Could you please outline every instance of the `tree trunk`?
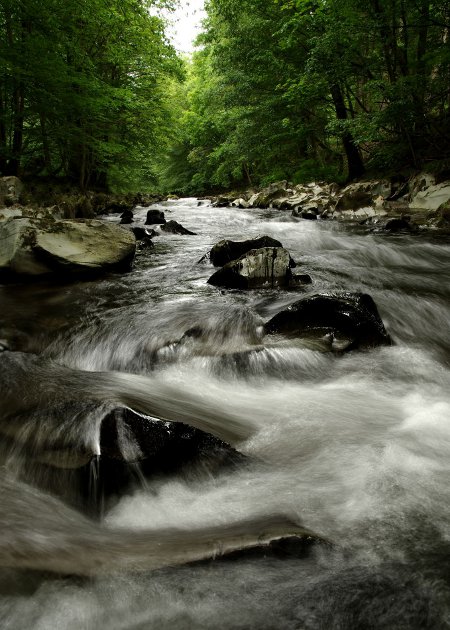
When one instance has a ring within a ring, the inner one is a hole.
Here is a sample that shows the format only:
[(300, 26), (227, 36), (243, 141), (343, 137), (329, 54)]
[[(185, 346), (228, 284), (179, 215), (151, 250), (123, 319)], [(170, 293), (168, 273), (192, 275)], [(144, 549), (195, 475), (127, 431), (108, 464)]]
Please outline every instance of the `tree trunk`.
[(24, 113), (24, 96), (23, 87), (20, 82), (15, 80), (15, 84), (13, 96), (13, 132), (11, 157), (8, 163), (6, 170), (7, 174), (17, 176), (19, 175), (21, 158), (22, 157), (23, 137)]
[[(347, 160), (348, 168), (348, 179), (352, 180), (362, 176), (365, 171), (364, 165), (357, 147), (350, 132), (346, 131), (342, 136), (342, 140)], [(336, 84), (330, 86), (330, 90), (338, 120), (347, 120), (348, 116), (342, 92), (340, 86)]]

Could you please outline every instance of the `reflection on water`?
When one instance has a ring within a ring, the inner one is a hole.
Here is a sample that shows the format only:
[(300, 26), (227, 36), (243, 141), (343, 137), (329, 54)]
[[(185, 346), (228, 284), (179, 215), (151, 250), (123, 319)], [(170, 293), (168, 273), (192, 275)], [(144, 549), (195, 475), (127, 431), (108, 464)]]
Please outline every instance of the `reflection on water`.
[[(280, 212), (213, 209), (189, 199), (162, 204), (168, 218), (176, 219), (199, 236), (160, 235), (153, 250), (140, 253), (132, 274), (61, 286), (48, 284), (0, 287), (0, 336), (11, 336), (18, 348), (41, 356), (1, 354), (3, 453), (0, 549), (0, 612), (4, 628), (159, 628), (289, 629), (446, 628), (450, 609), (448, 557), (450, 438), (449, 337), (450, 245), (427, 237), (387, 237), (351, 232), (335, 224), (296, 221)], [(100, 522), (93, 521), (30, 483), (44, 464), (58, 460), (67, 468), (70, 455), (91, 461), (100, 452), (100, 421), (118, 403), (150, 416), (189, 422), (231, 442), (248, 456), (247, 465), (216, 472), (153, 478), (111, 507)], [(326, 354), (297, 340), (264, 339), (261, 324), (303, 294), (338, 289), (371, 293), (396, 345), (342, 356)], [(284, 291), (224, 292), (205, 284), (212, 268), (197, 261), (220, 237), (241, 238), (264, 233), (279, 239), (314, 282), (301, 292)], [(316, 547), (305, 557), (239, 557), (226, 561), (174, 566), (271, 533), (290, 533), (301, 528), (316, 532), (334, 544)], [(146, 208), (135, 212), (138, 222), (145, 222)]]

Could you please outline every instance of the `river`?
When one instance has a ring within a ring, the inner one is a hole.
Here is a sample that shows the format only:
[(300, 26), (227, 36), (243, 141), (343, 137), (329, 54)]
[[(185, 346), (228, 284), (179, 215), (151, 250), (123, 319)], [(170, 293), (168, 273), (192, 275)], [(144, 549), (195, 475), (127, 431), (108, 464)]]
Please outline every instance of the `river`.
[[(0, 611), (1, 629), (170, 630), (204, 629), (325, 630), (450, 628), (450, 317), (450, 243), (434, 235), (381, 235), (331, 222), (296, 220), (280, 211), (213, 208), (205, 200), (183, 199), (155, 205), (198, 235), (155, 237), (155, 249), (139, 252), (132, 273), (61, 285), (46, 283), (0, 286), (0, 332), (13, 336), (20, 348), (42, 357), (34, 362), (20, 354), (20, 383), (6, 353), (0, 355), (5, 381), (4, 413), (16, 421), (15, 440), (45, 440), (50, 435), (99, 455), (97, 407), (83, 402), (97, 396), (104, 408), (112, 401), (156, 405), (169, 417), (214, 419), (220, 437), (228, 420), (237, 421), (229, 439), (247, 458), (246, 464), (218, 472), (143, 480), (139, 488), (103, 510), (100, 520), (93, 520), (45, 492), (23, 476), (24, 452), (5, 449), (1, 470)], [(340, 356), (322, 352), (299, 341), (262, 338), (262, 323), (305, 294), (338, 290), (363, 291), (373, 296), (394, 345)], [(213, 267), (198, 260), (221, 238), (242, 239), (264, 233), (280, 240), (314, 282), (301, 290), (223, 291), (206, 284)], [(294, 522), (331, 543), (313, 546), (304, 557), (254, 557), (179, 565), (180, 548), (199, 543), (195, 532), (222, 531), (224, 539), (246, 535), (238, 523), (277, 523), (279, 519)], [(135, 224), (144, 224), (147, 208), (135, 210)], [(202, 330), (201, 336), (182, 337), (194, 326)], [(168, 532), (185, 532), (179, 540), (167, 539)]]

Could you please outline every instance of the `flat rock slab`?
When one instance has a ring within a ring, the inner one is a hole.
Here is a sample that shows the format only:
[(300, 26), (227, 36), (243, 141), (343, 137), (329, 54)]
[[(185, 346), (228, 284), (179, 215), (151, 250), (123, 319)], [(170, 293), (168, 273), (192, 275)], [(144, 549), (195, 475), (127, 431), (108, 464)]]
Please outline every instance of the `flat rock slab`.
[(4, 275), (38, 277), (48, 274), (75, 273), (94, 273), (111, 270), (129, 270), (134, 257), (136, 248), (135, 237), (131, 232), (116, 225), (98, 220), (56, 220), (52, 218), (41, 219), (23, 218), (15, 218), (0, 222), (0, 274)]
[(373, 299), (368, 294), (343, 292), (343, 293), (318, 294), (310, 296), (296, 302), (276, 315), (265, 324), (265, 331), (270, 334), (281, 334), (291, 336), (328, 339), (329, 343), (329, 349), (338, 352), (347, 351), (357, 348), (368, 348), (391, 343), (390, 338), (386, 331)]
[(264, 287), (271, 288), (278, 286), (288, 286), (292, 275), (291, 268), (294, 264), (288, 251), (281, 247), (264, 247), (251, 250), (239, 258), (226, 264), (209, 278), (208, 283), (213, 285), (228, 288), (247, 289)]

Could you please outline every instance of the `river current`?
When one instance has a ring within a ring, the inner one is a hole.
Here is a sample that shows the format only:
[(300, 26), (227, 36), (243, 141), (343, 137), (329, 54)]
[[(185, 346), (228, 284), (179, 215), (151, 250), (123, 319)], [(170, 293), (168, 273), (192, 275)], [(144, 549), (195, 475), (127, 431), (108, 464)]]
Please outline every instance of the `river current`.
[[(82, 514), (23, 475), (25, 450), (6, 449), (0, 471), (0, 624), (2, 629), (65, 630), (186, 630), (190, 629), (341, 630), (450, 628), (450, 243), (434, 235), (381, 235), (331, 222), (296, 220), (281, 211), (213, 208), (205, 201), (183, 199), (154, 206), (195, 232), (196, 236), (159, 235), (153, 249), (139, 252), (132, 273), (70, 284), (0, 285), (0, 335), (12, 336), (26, 353), (8, 364), (10, 353), (0, 353), (7, 394), (0, 404), (15, 433), (4, 438), (22, 444), (58, 436), (59, 444), (82, 446), (89, 456), (99, 454), (97, 408), (83, 399), (98, 400), (102, 409), (119, 403), (160, 418), (184, 420), (228, 440), (248, 458), (246, 464), (212, 474), (179, 475), (147, 480), (103, 511), (99, 521)], [(262, 323), (304, 295), (333, 290), (363, 291), (373, 297), (394, 345), (337, 356), (296, 340), (262, 337)], [(281, 241), (313, 283), (300, 290), (224, 291), (206, 284), (214, 268), (198, 261), (220, 238), (243, 239), (265, 233)], [(214, 556), (222, 549), (208, 547), (210, 539), (236, 540), (285, 526), (285, 522), (297, 524), (330, 543), (313, 546), (305, 557), (238, 557), (233, 560), (180, 564), (182, 558), (196, 559), (194, 548)], [(135, 210), (136, 225), (144, 224), (147, 208)], [(58, 406), (61, 400), (77, 401), (76, 410)], [(201, 328), (202, 335), (184, 336), (192, 328)], [(118, 214), (106, 219), (118, 223)]]

